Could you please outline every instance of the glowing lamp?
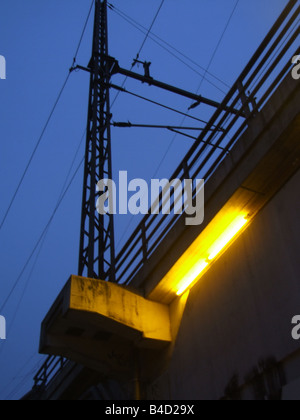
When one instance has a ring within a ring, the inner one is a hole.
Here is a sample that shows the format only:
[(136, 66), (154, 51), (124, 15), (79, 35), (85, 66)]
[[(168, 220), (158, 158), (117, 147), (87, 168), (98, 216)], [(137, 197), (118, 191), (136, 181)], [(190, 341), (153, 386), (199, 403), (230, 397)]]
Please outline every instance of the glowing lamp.
[(208, 249), (207, 254), (208, 256), (205, 260), (205, 256), (201, 259), (189, 269), (187, 273), (179, 283), (176, 288), (178, 289), (177, 296), (181, 296), (184, 292), (193, 287), (196, 282), (202, 277), (208, 266), (210, 266), (215, 258), (230, 244), (232, 243), (235, 238), (247, 223), (249, 221), (245, 215), (240, 215), (228, 226)]
[(215, 242), (210, 251), (210, 256), (209, 254), (208, 260), (211, 261), (215, 259), (227, 246), (241, 230), (246, 224), (249, 221), (243, 216), (239, 216), (224, 232), (216, 242)]
[(199, 277), (203, 272), (209, 264), (209, 262), (202, 260), (191, 269), (179, 285), (179, 289), (177, 293), (178, 296), (180, 296), (197, 281)]

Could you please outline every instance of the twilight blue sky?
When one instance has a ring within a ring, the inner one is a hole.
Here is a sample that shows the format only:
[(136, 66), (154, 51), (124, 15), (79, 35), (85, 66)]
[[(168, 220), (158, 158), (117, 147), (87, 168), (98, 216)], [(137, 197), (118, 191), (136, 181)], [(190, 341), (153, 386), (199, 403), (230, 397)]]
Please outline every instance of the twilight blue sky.
[[(7, 81), (0, 80), (0, 221), (3, 216), (69, 69), (91, 1), (87, 0), (54, 0), (50, 2), (34, 0), (2, 1), (0, 20), (0, 55), (5, 55), (7, 62)], [(3, 312), (8, 324), (6, 342), (0, 342), (0, 399), (15, 399), (31, 389), (33, 376), (44, 357), (38, 355), (40, 323), (70, 275), (77, 273), (82, 180), (82, 168), (52, 223), (37, 259), (35, 254)], [(84, 131), (86, 123), (89, 78), (86, 73), (73, 73), (0, 235), (1, 265), (0, 308), (21, 271), (54, 208)], [(152, 31), (206, 68), (237, 0), (166, 0)], [(209, 77), (221, 90), (226, 91), (242, 70), (286, 4), (288, 0), (240, 0), (234, 15), (209, 70), (226, 84)], [(164, 131), (112, 129), (114, 177), (121, 170), (128, 170), (130, 178), (169, 177), (191, 145), (189, 140)], [(148, 39), (140, 58), (153, 62), (151, 69), (153, 77), (194, 92), (198, 90), (202, 78)], [(114, 120), (141, 123), (178, 125), (183, 121), (181, 116), (154, 107), (122, 94), (113, 108)], [(129, 68), (145, 36), (109, 10), (110, 54), (118, 59), (123, 67)], [(113, 4), (148, 28), (162, 0), (110, 0)], [(192, 102), (129, 80), (125, 86), (130, 90), (175, 107), (185, 112)], [(119, 246), (129, 235), (137, 222), (128, 215), (116, 218), (116, 242)], [(91, 18), (78, 57), (78, 63), (86, 65), (90, 59), (92, 27)], [(199, 93), (220, 101), (225, 94), (204, 80)], [(193, 115), (207, 120), (213, 111), (204, 105), (193, 111)], [(82, 142), (73, 171), (84, 154), (84, 146)], [(114, 77), (115, 83), (122, 83), (122, 78)]]

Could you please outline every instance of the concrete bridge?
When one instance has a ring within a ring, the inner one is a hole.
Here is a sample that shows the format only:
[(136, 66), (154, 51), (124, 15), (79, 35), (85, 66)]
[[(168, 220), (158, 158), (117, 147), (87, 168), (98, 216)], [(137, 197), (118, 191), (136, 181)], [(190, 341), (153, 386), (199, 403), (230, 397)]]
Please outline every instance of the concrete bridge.
[[(240, 114), (245, 121), (239, 127), (235, 141), (226, 144), (224, 154), (215, 156), (214, 170), (209, 172), (205, 187), (205, 222), (198, 227), (185, 225), (183, 217), (175, 220), (168, 232), (135, 270), (119, 284), (73, 276), (69, 280), (46, 317), (42, 325), (40, 351), (49, 355), (49, 367), (52, 355), (68, 359), (60, 359), (61, 369), (46, 384), (40, 371), (36, 377), (36, 386), (26, 399), (164, 399), (168, 400), (271, 399), (300, 399), (300, 343), (292, 338), (292, 318), (300, 313), (300, 224), (299, 220), (300, 208), (300, 82), (292, 77), (290, 65), (285, 63), (278, 73), (267, 76), (265, 90), (261, 94), (259, 82), (252, 96), (248, 97), (240, 86), (246, 86), (242, 75), (232, 92), (237, 92), (242, 102)], [(241, 216), (246, 221), (224, 242), (229, 228)], [(282, 24), (273, 29), (265, 41), (267, 46)], [(251, 67), (266, 48), (263, 43)], [(216, 119), (228, 112), (224, 109), (217, 112)], [(259, 98), (254, 102), (255, 92), (260, 92)]]

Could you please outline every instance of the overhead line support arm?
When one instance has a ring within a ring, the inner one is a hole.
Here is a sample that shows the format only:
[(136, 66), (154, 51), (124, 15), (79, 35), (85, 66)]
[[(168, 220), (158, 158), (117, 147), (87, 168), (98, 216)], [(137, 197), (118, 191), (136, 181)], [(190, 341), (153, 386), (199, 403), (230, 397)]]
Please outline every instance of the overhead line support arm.
[[(154, 86), (187, 98), (196, 101), (196, 105), (200, 105), (202, 103), (207, 105), (218, 109), (218, 108), (222, 107), (222, 104), (218, 102), (182, 89), (165, 83), (157, 80), (151, 77), (146, 76), (120, 67), (118, 61), (111, 57), (107, 57), (107, 62), (109, 63), (111, 75), (120, 74), (125, 76), (147, 84), (151, 86)], [(225, 106), (224, 110), (236, 115), (244, 117), (244, 113), (240, 110), (235, 109), (231, 107)], [(73, 70), (80, 69), (88, 72), (92, 72), (91, 63), (88, 68), (77, 65)]]

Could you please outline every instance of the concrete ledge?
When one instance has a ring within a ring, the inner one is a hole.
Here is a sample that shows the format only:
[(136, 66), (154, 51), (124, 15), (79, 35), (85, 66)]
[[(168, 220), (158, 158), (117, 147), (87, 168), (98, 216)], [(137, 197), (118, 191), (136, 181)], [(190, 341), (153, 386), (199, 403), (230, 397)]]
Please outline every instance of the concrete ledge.
[(98, 280), (72, 276), (64, 288), (46, 317), (42, 324), (40, 347), (40, 352), (53, 355), (61, 355), (96, 370), (104, 375), (126, 376), (128, 372), (132, 371), (133, 349), (136, 347), (144, 349), (160, 349), (172, 342), (169, 307), (146, 299), (118, 285)]

